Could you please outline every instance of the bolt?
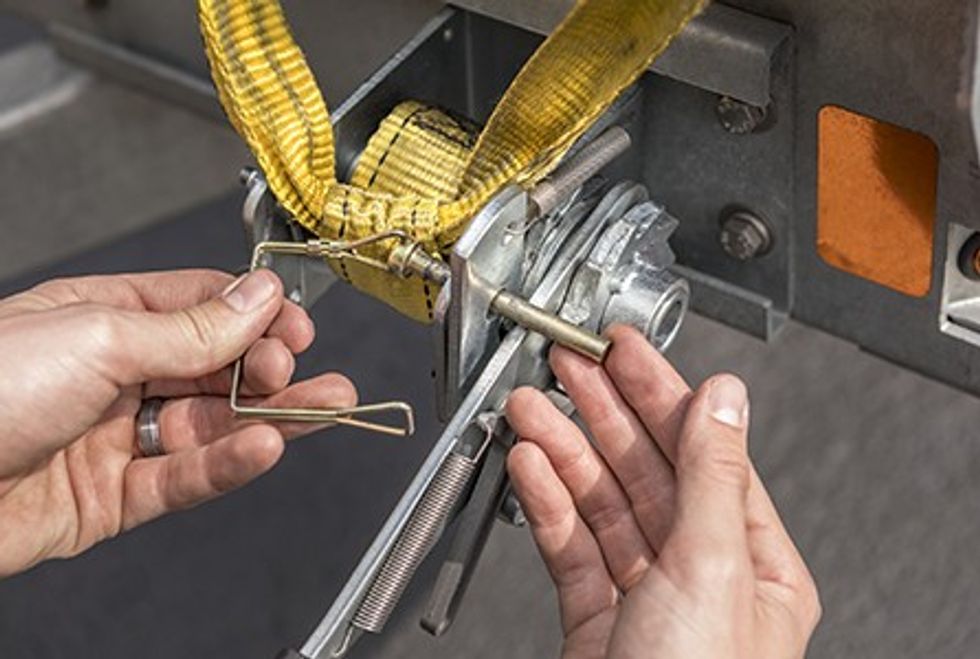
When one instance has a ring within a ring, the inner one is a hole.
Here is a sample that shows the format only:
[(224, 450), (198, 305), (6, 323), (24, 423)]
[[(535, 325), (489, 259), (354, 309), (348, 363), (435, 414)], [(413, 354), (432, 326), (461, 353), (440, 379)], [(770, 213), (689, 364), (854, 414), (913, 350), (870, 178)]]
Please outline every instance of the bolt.
[(726, 253), (733, 258), (740, 261), (747, 261), (763, 256), (771, 250), (773, 241), (770, 228), (762, 219), (747, 211), (739, 210), (731, 213), (722, 220), (719, 240)]
[(716, 113), (719, 121), (725, 130), (734, 135), (746, 135), (756, 132), (764, 123), (768, 115), (768, 108), (756, 106), (736, 100), (727, 96), (722, 96), (716, 107)]

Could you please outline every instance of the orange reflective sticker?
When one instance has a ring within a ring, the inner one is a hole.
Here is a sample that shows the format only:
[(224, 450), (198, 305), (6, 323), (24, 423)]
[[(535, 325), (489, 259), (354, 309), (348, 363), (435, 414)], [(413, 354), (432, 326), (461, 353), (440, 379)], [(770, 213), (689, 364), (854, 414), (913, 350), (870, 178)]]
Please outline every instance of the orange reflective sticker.
[(819, 120), (817, 250), (825, 262), (839, 269), (911, 296), (921, 297), (930, 292), (939, 159), (936, 145), (926, 136), (830, 105), (821, 110)]

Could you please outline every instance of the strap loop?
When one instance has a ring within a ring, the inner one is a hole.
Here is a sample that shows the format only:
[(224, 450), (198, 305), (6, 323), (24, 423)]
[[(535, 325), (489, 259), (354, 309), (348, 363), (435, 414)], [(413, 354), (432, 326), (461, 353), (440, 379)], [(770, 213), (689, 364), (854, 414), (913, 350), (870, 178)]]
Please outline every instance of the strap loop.
[[(446, 115), (419, 104), (404, 103), (383, 123), (366, 154), (394, 130), (425, 133), (424, 116), (451, 127), (449, 132), (429, 130), (428, 135), (468, 135), (466, 140), (428, 139), (406, 140), (398, 167), (380, 161), (374, 176), (356, 172), (350, 185), (336, 180), (333, 135), (328, 110), (313, 75), (292, 36), (278, 0), (198, 0), (201, 29), (215, 85), (230, 121), (252, 150), (276, 198), (302, 225), (322, 238), (355, 240), (389, 230), (404, 231), (432, 253), (448, 248), (461, 235), (469, 219), (502, 187), (512, 182), (532, 185), (548, 174), (580, 136), (646, 68), (708, 0), (581, 0), (517, 75), (477, 139)], [(398, 284), (386, 272), (353, 270), (343, 274), (355, 285), (418, 320), (429, 321), (432, 294), (413, 284)]]

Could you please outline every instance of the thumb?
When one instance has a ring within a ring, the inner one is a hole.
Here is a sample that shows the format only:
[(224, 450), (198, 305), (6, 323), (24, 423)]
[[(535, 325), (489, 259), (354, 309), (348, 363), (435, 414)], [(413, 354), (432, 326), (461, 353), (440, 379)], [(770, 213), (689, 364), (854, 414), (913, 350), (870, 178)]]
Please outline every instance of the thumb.
[[(711, 379), (700, 388), (691, 402), (681, 430), (676, 468), (678, 489), (677, 516), (664, 553), (675, 552), (686, 558), (683, 563), (695, 569), (712, 570), (716, 568), (728, 571), (748, 557), (746, 519), (746, 508), (750, 477), (750, 465), (747, 450), (748, 402), (745, 385), (736, 377), (722, 374)], [(714, 579), (724, 575), (704, 575)]]
[(123, 313), (109, 349), (109, 370), (120, 385), (131, 385), (157, 379), (183, 379), (201, 377), (225, 367), (246, 352), (249, 347), (265, 333), (283, 305), (282, 284), (273, 271), (262, 269), (242, 276), (215, 298), (196, 306), (167, 313), (133, 312)]

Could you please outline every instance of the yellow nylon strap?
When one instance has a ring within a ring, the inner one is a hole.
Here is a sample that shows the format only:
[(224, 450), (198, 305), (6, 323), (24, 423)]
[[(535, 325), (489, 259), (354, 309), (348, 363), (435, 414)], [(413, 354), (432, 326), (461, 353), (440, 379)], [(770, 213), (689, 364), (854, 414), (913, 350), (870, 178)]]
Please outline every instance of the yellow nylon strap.
[[(351, 185), (357, 188), (399, 197), (431, 198), (441, 202), (452, 200), (467, 164), (478, 134), (478, 127), (465, 125), (436, 108), (412, 101), (400, 104), (383, 120), (360, 156), (351, 177)], [(378, 277), (378, 271), (355, 262), (342, 263), (335, 268), (339, 274), (365, 293), (384, 300), (407, 315), (422, 321), (432, 321), (439, 286), (418, 278)], [(411, 227), (408, 233), (414, 233), (415, 228)]]
[[(250, 146), (278, 201), (304, 226), (322, 237), (355, 239), (395, 228), (408, 232), (434, 255), (449, 247), (461, 234), (469, 220), (501, 187), (511, 182), (530, 184), (545, 176), (596, 118), (629, 86), (708, 0), (581, 0), (527, 63), (502, 98), (476, 143), (466, 147), (438, 137), (445, 131), (426, 123), (424, 113), (409, 119), (412, 108), (388, 118), (378, 131), (390, 136), (405, 127), (414, 151), (394, 143), (399, 155), (391, 164), (383, 161), (372, 186), (363, 161), (349, 184), (336, 180), (332, 129), (326, 105), (307, 63), (291, 35), (278, 0), (198, 0), (201, 28), (219, 98), (234, 126)], [(431, 298), (416, 284), (404, 284), (386, 273), (361, 269), (347, 276), (355, 285), (418, 320), (431, 319)], [(378, 160), (385, 151), (385, 137), (376, 135), (369, 145)], [(439, 112), (437, 122), (453, 122)]]

